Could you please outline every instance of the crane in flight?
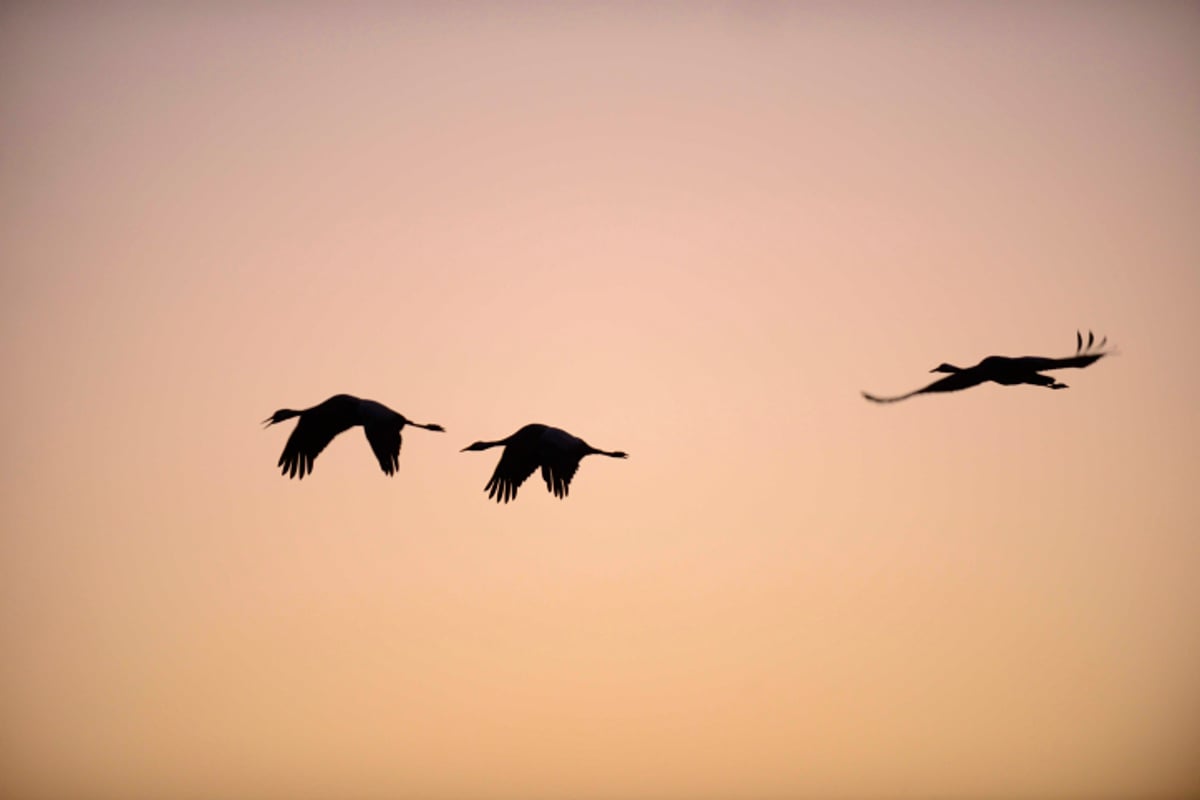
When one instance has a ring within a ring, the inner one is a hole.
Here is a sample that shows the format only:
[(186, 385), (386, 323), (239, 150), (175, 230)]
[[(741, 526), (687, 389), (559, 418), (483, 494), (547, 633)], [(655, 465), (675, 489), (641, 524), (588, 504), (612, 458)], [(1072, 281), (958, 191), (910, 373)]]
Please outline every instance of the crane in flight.
[(301, 479), (312, 472), (314, 460), (337, 435), (355, 426), (363, 426), (367, 440), (384, 473), (390, 476), (396, 472), (401, 444), (401, 429), (406, 425), (442, 432), (444, 428), (440, 425), (416, 423), (380, 403), (340, 393), (315, 406), (304, 410), (280, 409), (263, 421), (265, 428), (298, 416), (300, 419), (286, 443), (277, 465), (282, 468), (282, 474)]
[(567, 496), (570, 484), (584, 456), (595, 454), (624, 459), (628, 457), (625, 452), (600, 450), (563, 430), (541, 424), (528, 424), (505, 439), (494, 441), (477, 441), (460, 452), (484, 450), (503, 445), (504, 450), (491, 478), (485, 487), (489, 498), (506, 503), (516, 498), (519, 486), (539, 467), (548, 490), (560, 499)]
[(1077, 330), (1077, 348), (1074, 356), (1059, 358), (1028, 356), (1019, 357), (989, 356), (972, 367), (962, 368), (944, 362), (930, 371), (950, 374), (927, 386), (899, 396), (881, 397), (865, 392), (861, 392), (867, 400), (878, 403), (890, 403), (920, 394), (958, 391), (990, 381), (1003, 385), (1031, 384), (1057, 390), (1069, 387), (1050, 376), (1042, 374), (1043, 371), (1067, 368), (1085, 368), (1111, 352), (1103, 350), (1107, 338), (1102, 338), (1094, 351), (1095, 337), (1090, 330), (1085, 345), (1082, 335)]

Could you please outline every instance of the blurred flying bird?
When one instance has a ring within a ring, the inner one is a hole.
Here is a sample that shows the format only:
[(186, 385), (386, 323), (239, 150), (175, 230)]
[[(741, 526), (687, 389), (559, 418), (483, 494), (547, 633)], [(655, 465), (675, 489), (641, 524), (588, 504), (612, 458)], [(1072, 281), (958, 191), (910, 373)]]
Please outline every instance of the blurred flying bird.
[(1100, 339), (1098, 352), (1091, 350), (1096, 338), (1090, 330), (1085, 347), (1081, 333), (1077, 330), (1077, 348), (1075, 356), (1062, 358), (989, 356), (970, 368), (961, 368), (944, 362), (930, 372), (950, 373), (950, 375), (923, 388), (896, 397), (879, 397), (863, 391), (863, 396), (872, 402), (885, 403), (899, 401), (918, 394), (957, 391), (990, 381), (1004, 385), (1030, 384), (1055, 389), (1065, 389), (1067, 385), (1040, 373), (1046, 370), (1087, 367), (1112, 351), (1103, 351), (1107, 338)]
[(567, 496), (570, 484), (584, 455), (598, 454), (616, 458), (628, 458), (626, 452), (601, 450), (591, 446), (581, 439), (560, 429), (540, 424), (529, 424), (503, 440), (475, 442), (460, 452), (479, 451), (498, 446), (504, 446), (504, 451), (488, 484), (484, 487), (490, 499), (494, 497), (498, 503), (515, 499), (519, 487), (539, 466), (548, 490), (561, 499)]
[(300, 419), (288, 440), (278, 462), (284, 475), (302, 479), (306, 473), (312, 473), (314, 460), (337, 435), (354, 426), (362, 425), (369, 444), (385, 474), (392, 475), (398, 467), (398, 458), (401, 447), (401, 430), (406, 424), (434, 431), (445, 431), (440, 425), (415, 423), (380, 403), (339, 393), (316, 406), (300, 411), (282, 408), (264, 421), (266, 427), (296, 417)]

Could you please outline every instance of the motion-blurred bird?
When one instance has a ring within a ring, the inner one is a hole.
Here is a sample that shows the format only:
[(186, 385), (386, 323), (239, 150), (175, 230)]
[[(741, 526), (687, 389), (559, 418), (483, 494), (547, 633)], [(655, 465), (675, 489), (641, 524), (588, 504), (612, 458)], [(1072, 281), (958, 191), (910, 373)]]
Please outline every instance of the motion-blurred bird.
[(1046, 370), (1086, 367), (1110, 353), (1102, 350), (1107, 340), (1105, 336), (1098, 344), (1100, 351), (1093, 351), (1094, 335), (1090, 330), (1085, 347), (1081, 333), (1077, 331), (1077, 348), (1075, 356), (1062, 358), (989, 356), (974, 366), (964, 369), (944, 362), (930, 372), (950, 373), (950, 375), (923, 388), (896, 397), (879, 397), (863, 391), (863, 396), (872, 402), (885, 403), (899, 401), (918, 394), (957, 391), (990, 381), (1004, 385), (1030, 384), (1055, 389), (1065, 389), (1067, 385), (1040, 373)]
[(280, 409), (264, 421), (266, 427), (296, 417), (300, 419), (288, 440), (278, 462), (284, 475), (302, 479), (306, 473), (312, 473), (314, 460), (337, 435), (354, 426), (362, 425), (369, 444), (385, 474), (392, 475), (398, 467), (398, 458), (401, 447), (401, 430), (406, 424), (434, 431), (445, 431), (440, 425), (415, 423), (380, 403), (340, 393), (313, 407), (300, 411), (288, 409)]
[(498, 446), (504, 446), (504, 451), (488, 484), (484, 487), (489, 497), (505, 503), (516, 498), (518, 488), (540, 465), (542, 477), (548, 488), (556, 497), (563, 498), (568, 495), (570, 483), (578, 468), (581, 459), (587, 455), (596, 454), (623, 459), (628, 457), (625, 452), (600, 450), (591, 446), (583, 440), (560, 429), (540, 424), (529, 424), (503, 440), (474, 442), (460, 452), (479, 451)]

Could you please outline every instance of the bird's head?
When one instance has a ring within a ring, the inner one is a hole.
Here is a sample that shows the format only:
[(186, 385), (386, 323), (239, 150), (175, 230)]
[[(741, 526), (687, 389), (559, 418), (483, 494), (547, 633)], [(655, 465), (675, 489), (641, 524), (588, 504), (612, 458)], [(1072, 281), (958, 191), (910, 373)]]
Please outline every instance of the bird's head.
[(480, 451), (485, 450), (494, 445), (494, 443), (481, 441), (478, 441), (462, 449), (460, 452), (475, 451)]
[(962, 370), (958, 367), (948, 363), (941, 363), (936, 367), (929, 371), (935, 373), (956, 373)]
[(282, 422), (300, 415), (299, 411), (288, 409), (280, 409), (275, 412), (269, 417), (262, 421), (265, 427)]

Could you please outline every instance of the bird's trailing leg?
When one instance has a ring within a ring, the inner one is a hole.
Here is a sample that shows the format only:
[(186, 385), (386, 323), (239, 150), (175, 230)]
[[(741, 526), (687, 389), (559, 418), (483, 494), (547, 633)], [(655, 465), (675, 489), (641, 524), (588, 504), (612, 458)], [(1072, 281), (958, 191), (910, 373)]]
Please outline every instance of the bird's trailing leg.
[(1059, 382), (1053, 377), (1039, 373), (1034, 373), (1021, 382), (1053, 389), (1060, 389), (1069, 388), (1067, 384)]

